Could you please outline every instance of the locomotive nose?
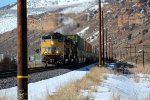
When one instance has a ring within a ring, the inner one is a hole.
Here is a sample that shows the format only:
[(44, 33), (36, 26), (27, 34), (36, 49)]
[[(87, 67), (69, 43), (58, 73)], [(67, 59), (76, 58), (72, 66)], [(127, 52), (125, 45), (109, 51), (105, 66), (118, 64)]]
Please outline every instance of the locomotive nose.
[(54, 54), (60, 54), (60, 50), (59, 47), (55, 46), (50, 47), (46, 48), (44, 54), (49, 54), (47, 53)]

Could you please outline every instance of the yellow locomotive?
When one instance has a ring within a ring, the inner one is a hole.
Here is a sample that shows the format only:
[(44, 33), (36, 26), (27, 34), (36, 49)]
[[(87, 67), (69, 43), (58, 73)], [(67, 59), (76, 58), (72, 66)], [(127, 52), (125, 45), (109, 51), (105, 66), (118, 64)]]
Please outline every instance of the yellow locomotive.
[(42, 62), (46, 63), (47, 66), (47, 64), (62, 65), (66, 64), (79, 63), (86, 62), (86, 60), (88, 60), (92, 61), (93, 59), (97, 58), (96, 56), (97, 54), (92, 52), (92, 46), (87, 43), (81, 38), (77, 35), (76, 34), (72, 35), (63, 35), (57, 32), (55, 33), (53, 32), (46, 35), (41, 36), (40, 52), (42, 56)]
[(57, 33), (50, 33), (47, 35), (42, 36), (41, 39), (40, 50), (41, 48), (42, 61), (49, 64), (53, 64), (58, 65), (56, 64), (61, 64), (61, 65), (66, 63), (70, 63), (74, 61), (75, 63), (75, 60), (77, 57), (75, 53), (76, 53), (76, 51), (77, 45), (76, 47), (75, 43), (72, 42), (72, 40), (61, 34), (56, 32)]

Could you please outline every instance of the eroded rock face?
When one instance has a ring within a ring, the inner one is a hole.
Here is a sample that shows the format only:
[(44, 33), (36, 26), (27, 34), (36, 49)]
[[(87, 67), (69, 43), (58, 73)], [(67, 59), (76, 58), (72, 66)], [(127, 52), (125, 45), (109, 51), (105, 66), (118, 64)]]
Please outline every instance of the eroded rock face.
[[(136, 44), (140, 46), (136, 48), (141, 49), (141, 45), (146, 44), (150, 45), (149, 33), (150, 31), (148, 30), (147, 29), (146, 33), (142, 33), (142, 32), (145, 28), (149, 29), (150, 25), (149, 14), (148, 12), (150, 8), (148, 6), (144, 6), (145, 1), (149, 4), (150, 0), (141, 0), (141, 3), (137, 2), (139, 1), (124, 0), (124, 5), (120, 7), (120, 4), (116, 2), (112, 2), (112, 0), (110, 0), (110, 3), (105, 5), (104, 8), (104, 18), (105, 28), (107, 23), (107, 30), (108, 34), (113, 41), (113, 49), (114, 51), (118, 56), (119, 59), (119, 54), (120, 52), (126, 50), (123, 48), (127, 45), (126, 43)], [(29, 47), (28, 51), (29, 55), (35, 53), (34, 50), (38, 48), (39, 48), (40, 41), (39, 37), (44, 33), (52, 31), (63, 31), (63, 33), (72, 34), (74, 34), (80, 32), (84, 29), (88, 27), (90, 27), (86, 31), (85, 35), (83, 35), (83, 38), (95, 45), (99, 44), (98, 43), (96, 38), (92, 36), (97, 32), (98, 32), (98, 17), (97, 10), (87, 10), (81, 13), (76, 14), (76, 13), (59, 14), (62, 10), (63, 9), (59, 9), (58, 11), (52, 13), (48, 12), (42, 13), (44, 14), (33, 15), (29, 15), (28, 20), (28, 47)], [(16, 28), (15, 30), (1, 34), (0, 35), (0, 53), (8, 54), (13, 56), (15, 55), (16, 57), (17, 47), (17, 33)], [(110, 10), (106, 18), (106, 10)], [(68, 25), (68, 21), (73, 23), (72, 25)], [(92, 39), (95, 38), (93, 42), (89, 39)]]

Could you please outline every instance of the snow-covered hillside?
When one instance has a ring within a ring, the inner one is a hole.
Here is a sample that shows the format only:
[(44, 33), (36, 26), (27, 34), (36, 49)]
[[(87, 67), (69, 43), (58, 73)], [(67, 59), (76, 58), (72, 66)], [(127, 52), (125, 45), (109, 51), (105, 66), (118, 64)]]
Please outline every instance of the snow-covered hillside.
[[(96, 6), (97, 9), (97, 1), (95, 0), (27, 0), (28, 15), (32, 15), (39, 14), (47, 12), (52, 12), (57, 11), (59, 13), (80, 13), (86, 10), (90, 10), (92, 8)], [(17, 12), (16, 14), (17, 5), (14, 5), (13, 7), (7, 10), (3, 11), (0, 10), (0, 34), (4, 33), (5, 32), (10, 31), (16, 28), (17, 26)]]
[(0, 17), (0, 34), (5, 32), (10, 31), (16, 28), (17, 26), (17, 15), (13, 14), (5, 14), (7, 15), (2, 15), (4, 16)]
[[(97, 0), (27, 0), (27, 8), (47, 8), (53, 6), (63, 6), (68, 5), (66, 6), (71, 5), (78, 4), (86, 2), (88, 2), (93, 1), (91, 2), (95, 1), (94, 2)], [(13, 6), (15, 7), (12, 7), (12, 9), (16, 9), (17, 6)]]

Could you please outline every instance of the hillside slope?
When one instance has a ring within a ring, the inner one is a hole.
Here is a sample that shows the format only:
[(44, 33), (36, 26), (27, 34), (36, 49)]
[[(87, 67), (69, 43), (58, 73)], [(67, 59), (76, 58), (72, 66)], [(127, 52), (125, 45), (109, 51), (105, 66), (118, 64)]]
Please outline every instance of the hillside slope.
[(150, 15), (150, 7), (148, 3), (148, 0), (143, 1), (139, 0), (134, 1), (126, 0), (127, 1), (123, 1), (118, 4), (110, 3), (112, 4), (105, 5), (105, 12), (109, 11), (109, 13), (105, 14), (105, 22), (108, 23), (107, 28), (108, 32), (108, 36), (110, 39), (112, 45), (110, 46), (113, 47), (110, 51), (114, 50), (113, 51), (110, 56), (112, 57), (112, 56), (119, 60), (124, 60), (135, 63), (140, 64), (142, 63), (142, 56), (143, 56), (141, 51), (143, 50), (143, 46), (144, 46), (144, 51), (148, 53), (145, 53), (145, 62), (149, 63), (150, 59), (150, 55), (149, 54), (150, 48), (143, 45), (149, 45), (150, 45), (150, 29), (149, 31), (150, 23), (150, 19), (149, 21)]
[[(36, 10), (41, 9), (43, 10), (43, 8), (38, 8), (29, 9), (28, 18), (28, 47), (29, 47), (28, 51), (29, 55), (35, 54), (35, 49), (39, 48), (40, 38), (41, 35), (46, 33), (48, 32), (55, 31), (63, 33), (74, 34), (86, 27), (90, 25), (85, 24), (90, 21), (95, 19), (94, 23), (96, 21), (95, 18), (96, 14), (92, 17), (90, 17), (90, 13), (94, 12), (91, 10), (95, 9), (96, 4), (97, 5), (95, 1), (90, 2), (92, 1), (91, 0), (87, 1), (84, 0), (84, 1), (75, 3), (75, 4), (72, 2), (73, 5), (68, 5), (64, 7), (64, 6), (57, 7), (57, 9), (49, 10), (51, 8), (45, 10), (46, 6), (44, 9), (45, 11), (41, 13), (37, 12), (36, 14), (33, 14), (33, 9), (36, 11)], [(1, 27), (3, 31), (2, 33), (4, 34), (0, 34), (0, 44), (1, 50), (0, 48), (0, 53), (14, 57), (16, 56), (17, 47), (17, 32), (15, 28), (16, 26), (16, 14), (15, 10), (9, 9), (9, 10), (1, 12), (2, 17), (1, 15), (0, 20), (4, 23), (0, 23), (1, 24), (0, 28)], [(85, 6), (83, 8), (83, 2)], [(77, 7), (78, 9), (78, 10), (76, 9)], [(40, 2), (43, 0), (39, 1)], [(66, 13), (61, 13), (64, 12)], [(9, 18), (8, 20), (6, 19)], [(77, 1), (79, 0), (75, 0)]]
[[(112, 1), (107, 0), (108, 2), (104, 4), (104, 9), (103, 7), (104, 15), (104, 20), (105, 26), (104, 35), (107, 29), (108, 40), (108, 45), (111, 49), (106, 52), (112, 52), (107, 57), (113, 57), (119, 60), (125, 60), (131, 62), (136, 63), (136, 59), (140, 65), (142, 62), (142, 54), (141, 52), (143, 45), (150, 45), (150, 29), (149, 31), (150, 23), (150, 8), (148, 0), (144, 1), (138, 0), (134, 1), (126, 0), (122, 0), (118, 2), (114, 0)], [(40, 40), (39, 37), (43, 34), (47, 32), (56, 31), (67, 34), (78, 34), (93, 45), (98, 45), (97, 39), (98, 35), (98, 17), (97, 10), (98, 8), (97, 1), (90, 1), (92, 0), (87, 1), (83, 0), (82, 3), (78, 0), (74, 0), (74, 2), (66, 1), (69, 5), (64, 4), (66, 3), (61, 4), (64, 0), (59, 0), (62, 2), (56, 3), (57, 7), (53, 5), (52, 7), (47, 6), (43, 3), (44, 8), (40, 5), (36, 4), (35, 0), (29, 0), (28, 3), (29, 11), (28, 16), (28, 39), (29, 55), (34, 54), (35, 48), (39, 48), (39, 44)], [(0, 53), (3, 53), (7, 55), (16, 56), (16, 29), (13, 30), (0, 35), (0, 47), (3, 49), (0, 49)], [(2, 15), (8, 14), (8, 12), (13, 12), (12, 16), (16, 11), (12, 7), (7, 13), (3, 11)], [(150, 59), (149, 54), (145, 54), (145, 61), (149, 63)], [(41, 0), (38, 2), (50, 2), (52, 1), (46, 0)], [(144, 49), (146, 52), (150, 51), (146, 46)], [(32, 8), (35, 2), (35, 9)], [(3, 23), (3, 28), (7, 24)], [(29, 6), (29, 5), (32, 2), (33, 5)], [(52, 10), (51, 7), (56, 9)], [(136, 45), (136, 50), (134, 49)], [(3, 15), (0, 19), (3, 18)], [(131, 45), (131, 49), (129, 48)]]

